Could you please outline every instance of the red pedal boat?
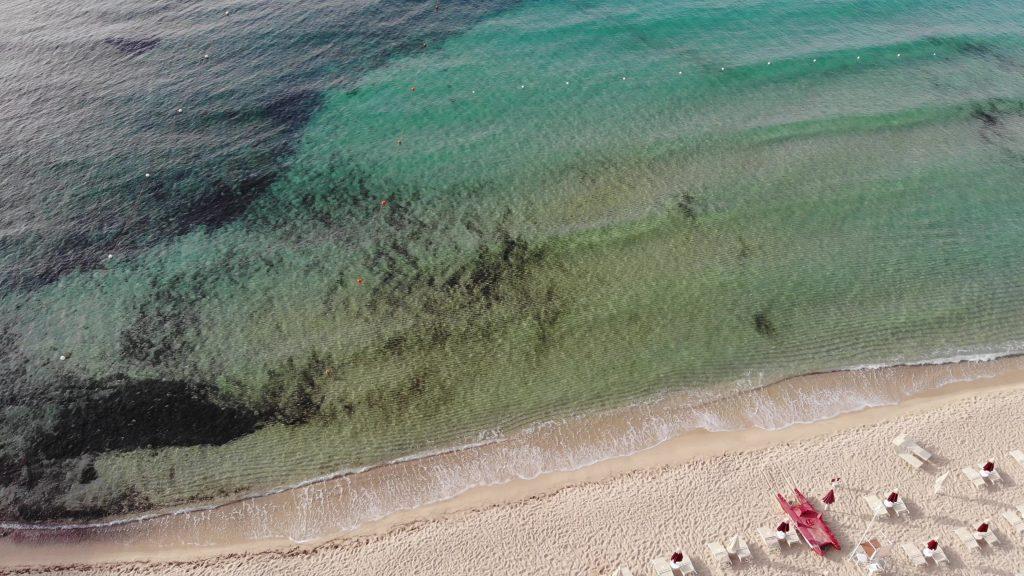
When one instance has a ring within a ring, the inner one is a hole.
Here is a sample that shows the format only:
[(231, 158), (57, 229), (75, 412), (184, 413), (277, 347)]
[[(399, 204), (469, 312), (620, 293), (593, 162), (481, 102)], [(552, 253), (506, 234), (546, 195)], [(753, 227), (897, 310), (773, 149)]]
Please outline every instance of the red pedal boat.
[(792, 520), (797, 530), (817, 554), (824, 556), (826, 551), (824, 547), (831, 546), (837, 550), (841, 550), (840, 544), (822, 516), (798, 489), (794, 489), (797, 502), (793, 505), (781, 494), (776, 495), (783, 509)]

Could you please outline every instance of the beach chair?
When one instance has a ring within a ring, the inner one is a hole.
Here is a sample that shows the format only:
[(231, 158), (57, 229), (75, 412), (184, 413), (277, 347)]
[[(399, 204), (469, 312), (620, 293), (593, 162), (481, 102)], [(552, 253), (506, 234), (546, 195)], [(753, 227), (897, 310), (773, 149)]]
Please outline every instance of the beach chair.
[(744, 539), (738, 534), (735, 534), (730, 540), (726, 548), (727, 552), (731, 555), (735, 556), (740, 562), (749, 562), (752, 556), (748, 545)]
[(893, 503), (893, 510), (897, 516), (904, 515), (904, 514), (909, 515), (909, 510), (901, 497), (897, 497), (897, 501)]
[(776, 536), (775, 531), (768, 527), (758, 527), (756, 531), (762, 540), (766, 548), (777, 551), (781, 551), (781, 545), (779, 540)]
[(949, 563), (948, 557), (945, 554), (943, 549), (939, 545), (934, 551), (933, 549), (932, 560), (938, 565), (948, 565)]
[[(629, 568), (620, 566), (616, 570), (612, 572), (611, 576), (634, 576)], [(656, 573), (655, 573), (655, 576), (662, 576)]]
[(683, 576), (688, 576), (697, 574), (696, 570), (689, 555), (684, 552), (683, 554), (683, 558), (678, 569), (678, 573)]
[(892, 440), (892, 443), (898, 447), (902, 451), (909, 452), (923, 461), (930, 461), (933, 455), (918, 444), (913, 440), (909, 438), (904, 434), (900, 434)]
[(969, 529), (962, 527), (954, 530), (954, 533), (961, 542), (968, 550), (970, 552), (979, 552), (981, 548), (974, 536)]
[(984, 478), (982, 478), (978, 470), (970, 467), (964, 467), (961, 471), (972, 483), (976, 489), (980, 489), (985, 487), (986, 485)]
[(911, 563), (916, 567), (922, 567), (927, 565), (927, 560), (920, 550), (915, 545), (907, 543), (903, 543), (899, 546), (903, 549)]
[(788, 546), (792, 546), (800, 543), (800, 536), (796, 530), (792, 530), (786, 533), (785, 540)]
[(1024, 517), (1024, 504), (1019, 504), (1021, 505), (1017, 505), (1016, 508), (1019, 514), (1023, 517)]
[(916, 470), (919, 470), (923, 466), (924, 462), (912, 454), (908, 452), (900, 450), (896, 453), (900, 458), (910, 465)]
[(650, 561), (653, 576), (675, 576), (668, 561), (662, 558), (658, 558)]
[(862, 495), (862, 499), (866, 502), (875, 518), (888, 515), (888, 510), (881, 499), (875, 494)]
[(710, 542), (705, 544), (716, 562), (721, 565), (727, 565), (731, 564), (731, 560), (728, 551), (718, 542)]
[(1007, 521), (1013, 531), (1020, 535), (1024, 535), (1024, 521), (1015, 511), (1006, 511), (1002, 513), (1002, 517)]
[(1024, 451), (1018, 450), (1013, 450), (1008, 453), (1015, 460), (1022, 466), (1024, 466)]
[(991, 528), (985, 532), (975, 532), (975, 538), (982, 540), (990, 546), (1000, 545), (1000, 541), (996, 535)]

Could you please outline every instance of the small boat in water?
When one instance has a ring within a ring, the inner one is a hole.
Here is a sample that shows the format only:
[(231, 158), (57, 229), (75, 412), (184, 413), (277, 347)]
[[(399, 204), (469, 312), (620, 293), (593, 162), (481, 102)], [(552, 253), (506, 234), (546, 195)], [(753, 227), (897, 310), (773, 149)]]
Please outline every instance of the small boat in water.
[(783, 509), (795, 524), (796, 529), (814, 551), (818, 554), (824, 556), (826, 551), (824, 547), (831, 546), (837, 550), (841, 550), (840, 544), (822, 516), (798, 489), (793, 489), (796, 496), (796, 503), (791, 503), (781, 494), (777, 493), (777, 497)]

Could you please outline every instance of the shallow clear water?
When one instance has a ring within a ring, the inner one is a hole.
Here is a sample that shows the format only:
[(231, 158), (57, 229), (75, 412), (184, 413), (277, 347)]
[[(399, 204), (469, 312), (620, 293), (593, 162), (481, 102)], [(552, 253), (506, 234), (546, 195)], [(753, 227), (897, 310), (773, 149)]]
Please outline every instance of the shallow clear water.
[(98, 514), (182, 503), (272, 486), (500, 434), (546, 418), (616, 406), (673, 389), (752, 385), (804, 372), (980, 353), (1016, 352), (1024, 324), (1020, 250), (1024, 159), (1024, 7), (1011, 2), (604, 2), (310, 5), (285, 8), (259, 2), (152, 9), (99, 2), (62, 14), (66, 25), (41, 27), (47, 9), (25, 5), (15, 11), (0, 110), (15, 126), (3, 134), (4, 209), (0, 229), (2, 371), (4, 516), (25, 519)]

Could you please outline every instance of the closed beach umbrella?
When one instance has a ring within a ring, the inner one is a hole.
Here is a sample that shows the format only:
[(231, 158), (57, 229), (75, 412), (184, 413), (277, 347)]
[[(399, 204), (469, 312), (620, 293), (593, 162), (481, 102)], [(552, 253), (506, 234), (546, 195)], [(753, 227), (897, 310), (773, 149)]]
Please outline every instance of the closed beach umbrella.
[(786, 522), (782, 522), (777, 526), (776, 530), (779, 532), (787, 533), (789, 531), (790, 527), (788, 523)]
[(822, 500), (826, 507), (826, 511), (835, 501), (835, 497), (834, 490), (829, 490), (825, 495)]
[(978, 526), (977, 531), (977, 532), (982, 533), (988, 532), (989, 526), (987, 523), (983, 523)]
[(683, 554), (680, 552), (674, 552), (671, 557), (671, 561), (676, 564), (680, 563), (683, 559)]
[(895, 503), (898, 501), (899, 497), (897, 493), (895, 492), (891, 492), (887, 499), (889, 501), (887, 502)]
[(993, 471), (995, 466), (993, 461), (988, 461), (983, 465), (982, 469), (987, 472), (991, 472)]
[(934, 539), (929, 541), (926, 545), (927, 549), (932, 550), (936, 550), (938, 547), (938, 542)]

